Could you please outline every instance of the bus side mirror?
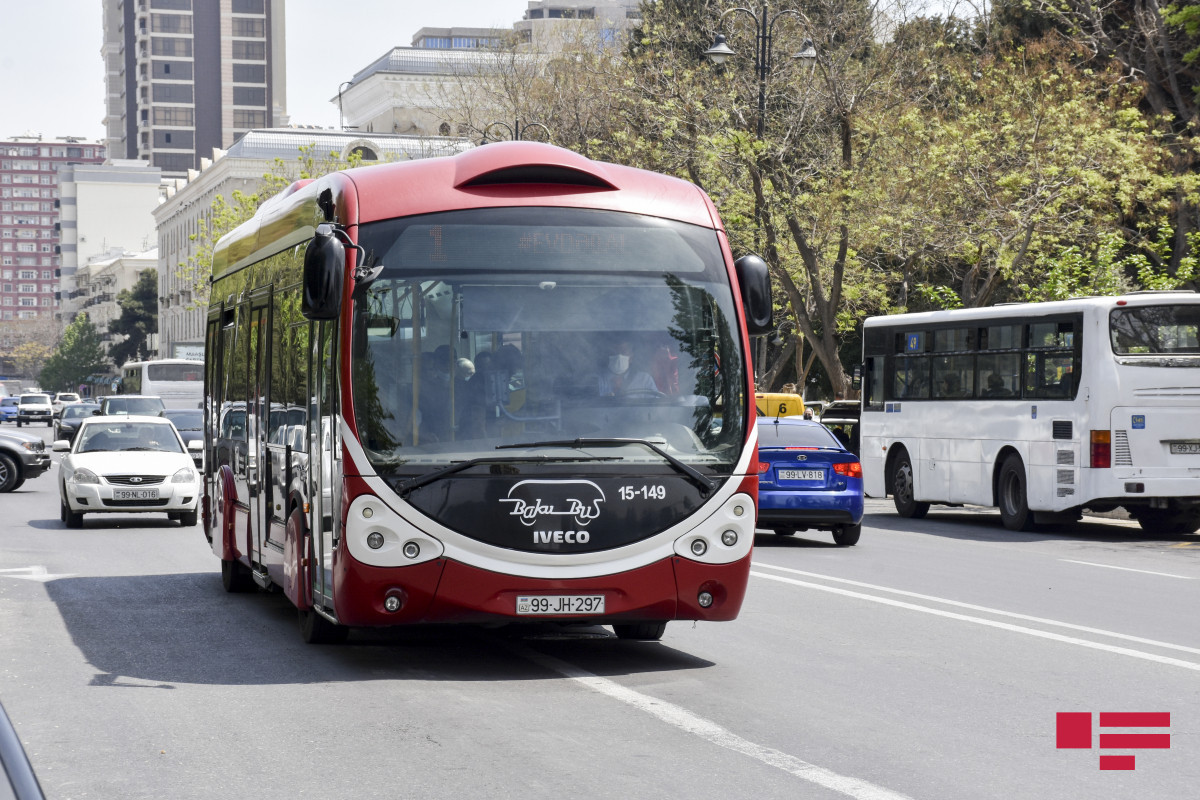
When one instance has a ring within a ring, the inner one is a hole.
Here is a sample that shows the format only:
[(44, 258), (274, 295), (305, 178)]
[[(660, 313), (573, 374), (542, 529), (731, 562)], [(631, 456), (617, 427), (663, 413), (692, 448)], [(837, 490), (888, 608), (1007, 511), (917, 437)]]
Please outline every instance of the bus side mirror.
[(318, 226), (316, 234), (306, 247), (303, 268), (303, 284), (302, 313), (308, 320), (331, 320), (339, 317), (345, 269), (345, 248), (335, 237), (332, 226), (323, 224)]
[(773, 310), (770, 282), (769, 269), (765, 261), (757, 255), (747, 255), (738, 259), (734, 265), (740, 288), (741, 296), (748, 332), (752, 336), (770, 333), (774, 327), (772, 316)]

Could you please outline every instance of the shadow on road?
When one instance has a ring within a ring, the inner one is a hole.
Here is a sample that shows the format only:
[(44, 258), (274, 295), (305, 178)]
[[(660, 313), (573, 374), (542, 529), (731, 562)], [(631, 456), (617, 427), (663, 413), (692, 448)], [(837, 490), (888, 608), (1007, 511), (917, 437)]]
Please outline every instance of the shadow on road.
[(462, 681), (534, 681), (549, 678), (548, 670), (512, 653), (514, 644), (555, 656), (596, 675), (606, 676), (707, 668), (715, 665), (662, 643), (618, 641), (606, 628), (539, 624), (486, 629), (476, 626), (419, 626), (390, 629), (354, 629), (345, 645), (324, 646), (306, 645), (298, 634), (295, 608), (282, 595), (267, 592), (245, 595), (225, 594), (217, 573), (68, 578), (45, 583), (75, 644), (97, 672), (91, 684), (101, 686), (172, 689), (174, 684), (261, 685), (378, 680)]
[(1166, 543), (1192, 542), (1200, 546), (1200, 534), (1159, 534), (1149, 533), (1136, 526), (1115, 524), (1102, 518), (1086, 516), (1081, 520), (1073, 523), (1058, 523), (1042, 526), (1031, 532), (1010, 531), (1003, 527), (998, 512), (950, 508), (933, 508), (923, 519), (911, 519), (885, 513), (867, 513), (864, 517), (864, 528), (888, 531), (918, 533), (957, 539), (996, 542), (1011, 542), (1056, 540), (1146, 544), (1159, 545)]

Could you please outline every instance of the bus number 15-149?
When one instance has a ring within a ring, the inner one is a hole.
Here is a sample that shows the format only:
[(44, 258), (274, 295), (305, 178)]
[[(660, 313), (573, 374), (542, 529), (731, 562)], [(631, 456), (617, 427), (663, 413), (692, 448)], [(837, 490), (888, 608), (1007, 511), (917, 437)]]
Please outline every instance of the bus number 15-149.
[(645, 499), (665, 499), (666, 493), (665, 486), (661, 485), (653, 485), (631, 486), (620, 486), (619, 493), (622, 500)]

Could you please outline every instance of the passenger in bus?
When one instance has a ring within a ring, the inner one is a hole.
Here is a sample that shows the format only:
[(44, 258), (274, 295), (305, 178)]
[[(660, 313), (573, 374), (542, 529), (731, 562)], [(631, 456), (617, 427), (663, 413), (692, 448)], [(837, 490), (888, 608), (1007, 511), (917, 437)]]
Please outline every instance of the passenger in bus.
[(641, 369), (635, 364), (632, 343), (627, 339), (619, 339), (612, 342), (608, 349), (605, 361), (597, 375), (598, 393), (602, 396), (609, 396), (659, 394), (659, 388), (649, 373)]
[(1005, 387), (1003, 379), (998, 373), (991, 373), (987, 379), (987, 387), (984, 393), (984, 397), (995, 398), (1012, 396), (1012, 392)]

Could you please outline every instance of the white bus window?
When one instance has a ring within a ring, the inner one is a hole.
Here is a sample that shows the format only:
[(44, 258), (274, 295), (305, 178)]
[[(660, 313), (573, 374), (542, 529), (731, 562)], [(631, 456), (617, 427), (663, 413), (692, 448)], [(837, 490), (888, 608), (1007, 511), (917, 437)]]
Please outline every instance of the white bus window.
[(1017, 325), (986, 326), (982, 332), (981, 349), (992, 350), (1019, 349), (1022, 345), (1021, 336), (1021, 326)]
[(978, 364), (980, 396), (990, 398), (1008, 398), (1020, 396), (1020, 386), (1021, 362), (1019, 353), (998, 353), (996, 354), (983, 354), (979, 356)]
[(961, 329), (938, 330), (934, 332), (934, 352), (943, 352), (964, 351), (972, 349), (971, 340), (971, 329)]
[(974, 356), (967, 355), (933, 357), (933, 379), (932, 392), (934, 399), (951, 399), (972, 397), (974, 393)]
[(892, 396), (896, 399), (928, 399), (930, 393), (929, 388), (929, 360), (925, 358), (907, 358), (901, 357), (896, 359)]

